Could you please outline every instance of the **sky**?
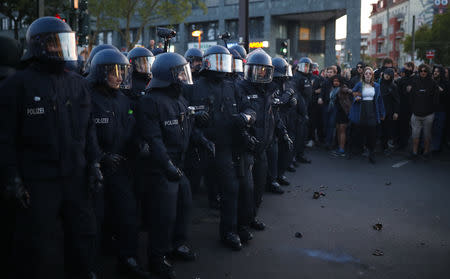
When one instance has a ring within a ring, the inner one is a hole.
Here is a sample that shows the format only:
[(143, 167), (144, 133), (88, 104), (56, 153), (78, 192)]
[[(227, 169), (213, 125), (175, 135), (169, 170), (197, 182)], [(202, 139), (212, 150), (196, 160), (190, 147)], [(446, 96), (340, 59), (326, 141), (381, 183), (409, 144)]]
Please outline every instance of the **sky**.
[[(372, 9), (371, 4), (377, 2), (377, 0), (361, 0), (361, 31), (362, 33), (366, 33), (370, 31), (371, 25), (371, 21), (369, 17)], [(346, 15), (336, 20), (336, 39), (346, 38), (346, 25), (347, 17)]]

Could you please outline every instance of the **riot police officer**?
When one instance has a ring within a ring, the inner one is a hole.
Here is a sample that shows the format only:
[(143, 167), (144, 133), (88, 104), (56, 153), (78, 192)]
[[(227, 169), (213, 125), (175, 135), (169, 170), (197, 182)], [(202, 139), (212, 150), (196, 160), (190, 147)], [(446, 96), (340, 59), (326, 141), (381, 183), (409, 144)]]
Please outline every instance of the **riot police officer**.
[(89, 56), (84, 65), (84, 67), (82, 71), (83, 72), (82, 74), (83, 76), (87, 76), (89, 73), (92, 60), (97, 53), (102, 50), (107, 49), (113, 49), (119, 51), (115, 46), (108, 44), (101, 44), (103, 45), (98, 45), (93, 48), (90, 53)]
[(77, 60), (75, 34), (65, 22), (53, 17), (43, 17), (34, 21), (27, 30), (26, 38), (29, 48), (27, 57), (31, 59), (27, 68), (15, 74), (0, 86), (0, 149), (2, 156), (0, 160), (0, 168), (5, 171), (4, 175), (7, 192), (19, 201), (22, 208), (17, 213), (16, 240), (14, 244), (15, 278), (63, 278), (62, 270), (56, 267), (61, 266), (60, 244), (56, 233), (63, 223), (67, 269), (80, 278), (97, 278), (92, 271), (92, 258), (95, 241), (95, 227), (92, 209), (89, 205), (89, 190), (97, 191), (101, 186), (102, 176), (98, 162), (99, 156), (94, 124), (92, 120), (92, 109), (88, 84), (81, 76), (64, 70), (65, 62)]
[(241, 45), (234, 45), (230, 47), (229, 50), (234, 50), (238, 52), (243, 61), (243, 63), (245, 63), (247, 58), (247, 52), (245, 48)]
[[(295, 93), (291, 87), (288, 80), (292, 78), (292, 69), (285, 59), (278, 57), (272, 59), (272, 64), (274, 67), (273, 83), (277, 86), (276, 105), (277, 111), (281, 120), (286, 127), (289, 136), (291, 140), (295, 141), (297, 118), (296, 108), (298, 102)], [(272, 180), (276, 179), (279, 184), (284, 185), (289, 185), (290, 183), (284, 173), (288, 168), (293, 159), (293, 151), (286, 142), (280, 141), (278, 143), (278, 158), (277, 156), (278, 165), (273, 167), (272, 172), (277, 174), (272, 176)]]
[(189, 62), (191, 69), (194, 84), (197, 80), (198, 80), (202, 63), (203, 53), (203, 51), (197, 48), (191, 48), (186, 51), (184, 56), (187, 61)]
[[(310, 75), (309, 69), (311, 65), (312, 61), (309, 57), (302, 57), (299, 62), (297, 66), (297, 70), (292, 80), (292, 84), (293, 88), (299, 96), (298, 95), (298, 99), (302, 98), (307, 109), (307, 115), (311, 115), (313, 91)], [(302, 163), (311, 163), (311, 161), (304, 156), (305, 139), (307, 131), (307, 120), (300, 117), (299, 120), (296, 139), (295, 148), (295, 161)]]
[[(145, 94), (145, 90), (148, 85), (150, 81), (152, 76), (151, 71), (151, 67), (155, 59), (154, 55), (151, 51), (144, 47), (135, 47), (128, 53), (127, 57), (132, 67), (132, 77), (131, 88), (123, 92), (132, 99), (134, 103), (137, 102), (137, 99)], [(135, 106), (133, 103), (133, 109)]]
[(149, 278), (149, 274), (141, 270), (136, 261), (138, 236), (138, 229), (136, 199), (132, 186), (132, 178), (130, 174), (132, 165), (128, 159), (131, 154), (134, 137), (135, 120), (129, 99), (121, 92), (119, 88), (130, 88), (130, 65), (126, 57), (118, 51), (111, 49), (106, 49), (97, 53), (91, 62), (91, 69), (87, 78), (92, 86), (92, 95), (94, 122), (96, 125), (98, 142), (101, 150), (101, 168), (104, 175), (104, 196), (106, 203), (106, 216), (114, 220), (106, 220), (107, 223), (112, 225), (112, 229), (118, 240), (118, 252), (119, 256), (118, 271), (126, 275), (130, 278)]
[[(201, 111), (206, 111), (210, 117), (209, 122), (200, 129), (204, 136), (215, 144), (215, 158), (208, 157), (206, 173), (213, 173), (222, 195), (221, 203), (220, 236), (223, 243), (234, 250), (242, 249), (241, 239), (238, 234), (238, 203), (239, 183), (237, 175), (239, 168), (240, 153), (243, 143), (239, 136), (244, 131), (246, 126), (254, 122), (256, 117), (255, 112), (250, 108), (248, 100), (238, 93), (233, 83), (225, 79), (225, 75), (232, 72), (232, 57), (229, 51), (223, 46), (212, 46), (205, 51), (200, 78), (194, 85), (193, 89), (187, 97), (190, 105)], [(248, 240), (248, 233), (243, 240)]]
[(230, 79), (233, 81), (242, 80), (243, 78), (243, 59), (237, 50), (233, 49), (231, 49), (229, 50), (233, 57), (232, 68), (232, 73), (229, 74)]
[[(266, 52), (261, 49), (257, 49), (250, 53), (244, 68), (244, 80), (237, 82), (237, 86), (240, 94), (246, 96), (250, 103), (252, 108), (258, 116), (254, 125), (250, 126), (250, 134), (256, 138), (258, 142), (254, 150), (254, 166), (253, 170), (254, 192), (254, 219), (251, 225), (254, 229), (264, 230), (264, 224), (256, 219), (258, 209), (261, 204), (263, 192), (267, 182), (268, 172), (267, 151), (273, 140), (276, 126), (280, 133), (280, 138), (287, 142), (291, 141), (283, 125), (273, 110), (274, 94), (277, 89), (272, 82), (274, 68), (272, 64), (271, 58)], [(280, 186), (276, 184), (271, 184), (269, 190), (276, 193), (284, 193)]]
[(190, 261), (195, 260), (196, 255), (186, 243), (190, 212), (192, 201), (189, 182), (183, 172), (185, 154), (189, 144), (194, 123), (194, 119), (189, 113), (187, 101), (182, 95), (182, 85), (187, 84), (192, 84), (191, 72), (188, 63), (184, 57), (175, 53), (162, 53), (156, 57), (152, 70), (153, 76), (149, 85), (148, 94), (141, 98), (138, 108), (138, 128), (144, 140), (149, 144), (151, 155), (145, 166), (150, 175), (149, 184), (144, 195), (144, 219), (146, 223), (154, 226), (149, 233), (149, 245), (148, 250), (150, 270), (154, 271), (164, 278), (175, 278), (175, 270), (165, 257), (169, 255), (177, 259)]

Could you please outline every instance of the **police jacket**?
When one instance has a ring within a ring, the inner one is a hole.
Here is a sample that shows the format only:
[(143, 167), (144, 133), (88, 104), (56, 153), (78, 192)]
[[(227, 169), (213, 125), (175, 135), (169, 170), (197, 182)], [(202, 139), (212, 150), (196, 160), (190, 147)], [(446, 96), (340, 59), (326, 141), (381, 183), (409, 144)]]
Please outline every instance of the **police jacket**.
[(150, 89), (145, 96), (141, 98), (138, 104), (137, 117), (137, 123), (139, 132), (141, 136), (150, 146), (150, 157), (153, 164), (157, 169), (165, 170), (170, 159), (176, 166), (183, 168), (184, 156), (189, 144), (194, 122), (194, 118), (189, 115), (188, 110), (188, 104), (185, 98), (178, 93), (171, 86), (166, 88)]
[[(275, 98), (278, 99), (277, 110), (279, 116), (288, 131), (291, 136), (292, 132), (296, 130), (295, 129), (297, 124), (297, 111), (298, 101), (294, 90), (290, 86), (289, 82), (286, 80), (282, 80), (274, 79), (273, 83), (277, 90), (275, 94)], [(297, 101), (297, 103), (291, 101), (294, 99)]]
[(92, 89), (93, 115), (93, 119), (96, 126), (98, 142), (100, 148), (103, 153), (108, 153), (119, 154), (125, 157), (128, 157), (135, 154), (130, 154), (134, 149), (132, 147), (134, 144), (135, 120), (129, 99), (119, 90), (115, 90), (101, 86), (94, 86)]
[(292, 80), (292, 85), (294, 89), (298, 92), (298, 94), (302, 96), (304, 100), (307, 107), (311, 106), (312, 100), (313, 90), (311, 80), (309, 74), (304, 74), (306, 73), (296, 71)]
[(17, 73), (1, 84), (0, 89), (0, 154), (0, 168), (5, 170), (8, 176), (18, 175), (25, 179), (50, 179), (70, 176), (86, 167), (87, 163), (99, 160), (99, 153), (94, 124), (92, 118), (92, 108), (89, 85), (85, 79), (75, 73), (66, 71), (56, 72), (52, 65), (48, 65), (33, 63), (26, 69)]
[(246, 80), (237, 82), (237, 87), (241, 95), (246, 96), (250, 103), (251, 107), (256, 113), (257, 116), (256, 121), (249, 129), (252, 135), (256, 137), (260, 143), (255, 151), (258, 152), (266, 150), (272, 142), (274, 136), (275, 128), (279, 128), (278, 132), (281, 134), (287, 133), (284, 125), (274, 109), (274, 95), (277, 94), (278, 88), (274, 83), (264, 84), (260, 84), (252, 83)]
[(145, 90), (147, 86), (150, 81), (149, 75), (136, 72), (135, 71), (132, 75), (132, 85), (131, 89), (123, 90), (123, 92), (131, 101), (131, 105), (133, 109), (135, 109), (137, 105), (138, 99), (144, 95), (145, 95)]
[(256, 113), (250, 106), (248, 99), (240, 93), (232, 82), (223, 79), (219, 80), (210, 79), (205, 76), (201, 76), (197, 83), (195, 83), (185, 95), (190, 105), (197, 110), (205, 110), (209, 113), (210, 117), (209, 123), (206, 127), (202, 127), (201, 130), (206, 138), (216, 144), (216, 146), (233, 145), (239, 145), (239, 137), (241, 130), (245, 128), (241, 126), (239, 119), (241, 112), (252, 116), (253, 119), (256, 119)]

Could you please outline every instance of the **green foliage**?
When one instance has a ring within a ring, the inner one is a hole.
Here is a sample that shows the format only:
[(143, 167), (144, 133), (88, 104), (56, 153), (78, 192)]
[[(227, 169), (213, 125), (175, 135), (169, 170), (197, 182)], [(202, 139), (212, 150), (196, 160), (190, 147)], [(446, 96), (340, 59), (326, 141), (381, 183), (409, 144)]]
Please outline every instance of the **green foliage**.
[[(89, 8), (90, 15), (96, 18), (96, 31), (91, 41), (95, 40), (96, 32), (106, 30), (115, 30), (120, 34), (126, 43), (128, 48), (132, 48), (140, 38), (143, 29), (147, 24), (161, 20), (168, 20), (172, 24), (180, 23), (191, 14), (193, 5), (202, 8), (206, 13), (206, 6), (202, 0), (112, 0), (89, 0)], [(132, 42), (129, 35), (131, 22), (135, 20), (139, 20), (138, 35)]]
[[(417, 53), (417, 57), (422, 60), (427, 61), (426, 54), (426, 50), (435, 50), (435, 58), (433, 59), (434, 63), (446, 65), (450, 65), (450, 34), (448, 29), (450, 25), (450, 10), (445, 13), (440, 15), (435, 15), (432, 26), (424, 25), (419, 28), (415, 33), (415, 49)], [(407, 35), (404, 41), (404, 48), (406, 52), (411, 52), (412, 48), (412, 35)]]

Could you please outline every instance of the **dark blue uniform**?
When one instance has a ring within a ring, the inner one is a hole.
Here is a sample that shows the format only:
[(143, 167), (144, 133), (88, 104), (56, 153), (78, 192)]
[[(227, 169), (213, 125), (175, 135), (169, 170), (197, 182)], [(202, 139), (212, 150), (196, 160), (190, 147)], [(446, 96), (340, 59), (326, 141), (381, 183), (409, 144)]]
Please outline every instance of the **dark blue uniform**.
[(263, 191), (267, 181), (268, 173), (267, 151), (274, 140), (274, 135), (276, 126), (279, 125), (283, 126), (279, 118), (274, 112), (273, 108), (274, 98), (274, 94), (278, 88), (272, 84), (259, 84), (253, 83), (243, 80), (236, 83), (240, 94), (247, 97), (251, 108), (255, 111), (257, 116), (256, 121), (249, 129), (251, 135), (253, 135), (259, 142), (259, 143), (254, 151), (254, 162), (253, 177), (254, 187), (255, 217), (262, 200)]
[[(299, 111), (306, 109), (303, 117), (297, 117), (298, 122), (297, 124), (298, 126), (295, 144), (295, 157), (303, 157), (304, 149), (304, 142), (307, 135), (308, 128), (307, 125), (308, 125), (306, 117), (312, 116), (312, 94), (313, 94), (311, 81), (308, 74), (300, 72), (296, 72), (291, 82), (292, 88), (296, 91), (299, 102), (298, 107)], [(320, 124), (315, 124), (311, 123), (312, 130)]]
[(25, 70), (19, 72), (3, 83), (0, 90), (0, 151), (2, 155), (0, 159), (0, 166), (8, 177), (18, 176), (22, 178), (31, 198), (30, 208), (18, 212), (17, 225), (17, 240), (15, 248), (16, 262), (27, 266), (27, 268), (19, 267), (17, 274), (18, 278), (62, 278), (61, 274), (48, 274), (58, 270), (53, 267), (62, 258), (57, 254), (55, 234), (63, 222), (66, 240), (70, 245), (65, 247), (77, 265), (76, 271), (86, 275), (91, 269), (95, 238), (95, 227), (92, 209), (89, 205), (87, 181), (87, 164), (96, 161), (99, 156), (94, 124), (92, 120), (92, 107), (88, 85), (81, 76), (70, 72), (56, 72), (53, 67), (40, 64), (33, 64)]
[(125, 259), (131, 257), (136, 257), (137, 249), (138, 227), (137, 218), (136, 199), (133, 187), (133, 178), (131, 174), (131, 162), (127, 159), (134, 155), (129, 152), (133, 152), (135, 121), (130, 102), (127, 97), (118, 90), (109, 89), (103, 86), (94, 86), (92, 95), (94, 124), (96, 124), (98, 141), (101, 151), (108, 154), (118, 154), (125, 158), (115, 170), (109, 169), (107, 165), (102, 164), (102, 171), (104, 175), (104, 194), (106, 205), (106, 212), (107, 224), (111, 224), (113, 230), (118, 238), (118, 250), (120, 258)]
[(237, 233), (239, 183), (237, 175), (237, 168), (239, 165), (240, 155), (243, 143), (240, 137), (240, 131), (244, 129), (245, 124), (241, 125), (239, 119), (239, 113), (244, 112), (254, 118), (256, 117), (255, 112), (250, 108), (248, 100), (237, 91), (233, 83), (222, 79), (210, 79), (203, 75), (194, 85), (190, 94), (186, 96), (190, 105), (200, 109), (204, 109), (210, 114), (210, 120), (208, 126), (201, 129), (204, 136), (215, 144), (216, 148), (216, 154), (215, 159), (208, 158), (206, 173), (213, 173), (216, 175), (215, 179), (222, 191), (221, 210), (220, 233), (222, 237), (227, 233), (232, 232)]
[(170, 160), (179, 168), (183, 168), (184, 157), (192, 134), (193, 124), (193, 118), (188, 114), (187, 103), (183, 96), (179, 96), (172, 88), (152, 89), (140, 100), (137, 117), (139, 133), (150, 146), (150, 157), (146, 163), (145, 167), (150, 177), (149, 184), (144, 193), (146, 201), (143, 205), (145, 222), (153, 226), (149, 233), (149, 244), (148, 251), (150, 258), (163, 257), (173, 249), (184, 244), (187, 239), (187, 232), (192, 201), (190, 188), (188, 179), (183, 175), (179, 181), (170, 181), (166, 173), (167, 165)]

